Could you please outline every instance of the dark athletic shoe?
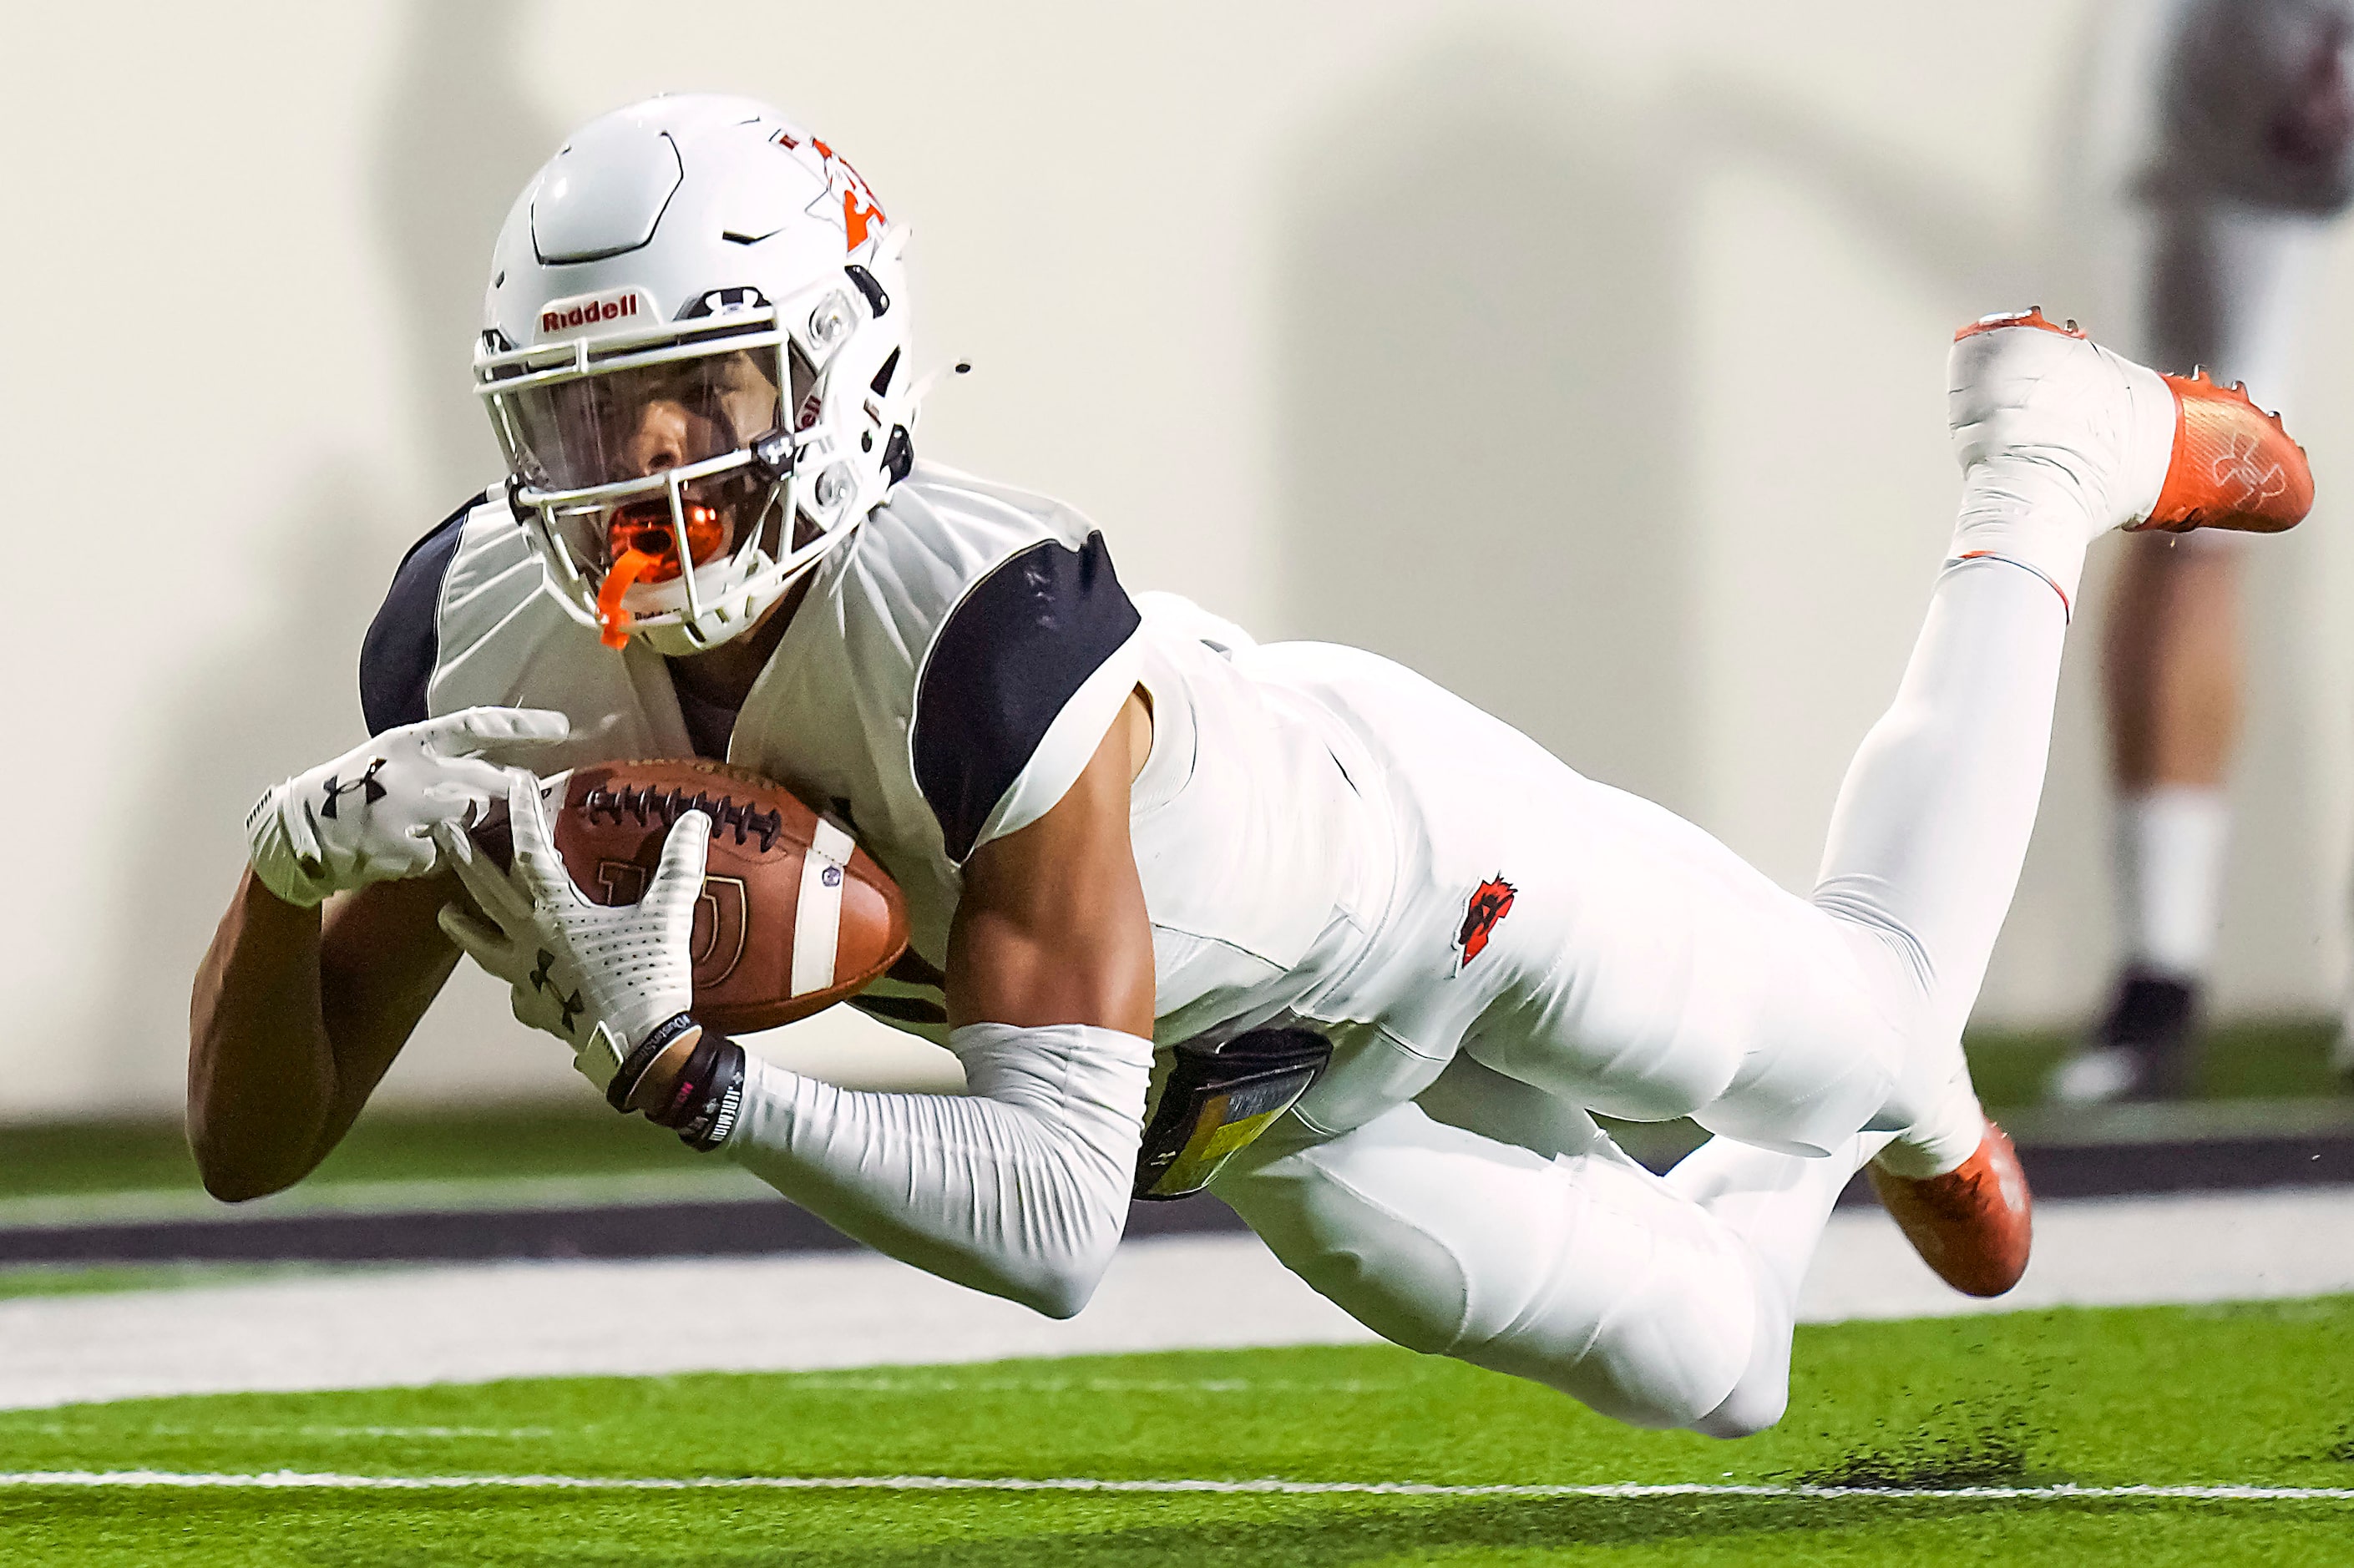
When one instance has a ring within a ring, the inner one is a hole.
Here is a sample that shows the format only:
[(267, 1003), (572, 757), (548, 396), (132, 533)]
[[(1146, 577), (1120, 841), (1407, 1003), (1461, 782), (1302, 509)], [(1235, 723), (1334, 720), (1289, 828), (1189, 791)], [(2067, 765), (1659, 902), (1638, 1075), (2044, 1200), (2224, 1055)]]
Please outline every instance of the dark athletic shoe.
[(2177, 979), (2131, 970), (2122, 978), (2114, 1003), (2089, 1041), (2053, 1069), (2045, 1096), (2054, 1103), (2077, 1106), (2180, 1097), (2188, 1088), (2200, 1007), (2198, 988)]

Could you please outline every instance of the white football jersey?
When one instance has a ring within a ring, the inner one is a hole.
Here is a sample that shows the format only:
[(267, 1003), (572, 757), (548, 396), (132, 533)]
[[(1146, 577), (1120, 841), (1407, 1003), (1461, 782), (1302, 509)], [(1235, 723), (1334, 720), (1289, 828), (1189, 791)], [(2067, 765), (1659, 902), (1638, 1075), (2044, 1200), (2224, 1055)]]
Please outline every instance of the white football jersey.
[[(1056, 503), (922, 462), (846, 544), (827, 557), (728, 734), (726, 759), (781, 782), (843, 825), (901, 885), (910, 915), (910, 957), (855, 1003), (877, 1017), (939, 1042), (947, 1036), (940, 980), (964, 863), (978, 846), (1041, 817), (1076, 781), (1128, 694), (1140, 687), (1152, 705), (1153, 747), (1133, 789), (1131, 833), (1154, 932), (1160, 1043), (1235, 1032), (1304, 1006), (1359, 958), (1391, 892), (1396, 831), (1366, 749), (1310, 683), (1287, 678), (1297, 659), (1170, 595), (1128, 596), (1089, 522)], [(571, 717), (574, 737), (543, 768), (696, 752), (663, 657), (638, 641), (611, 651), (546, 592), (540, 563), (495, 491), (453, 515), (410, 551), (367, 638), (361, 668), (364, 706), (373, 731), (482, 704), (559, 709)]]

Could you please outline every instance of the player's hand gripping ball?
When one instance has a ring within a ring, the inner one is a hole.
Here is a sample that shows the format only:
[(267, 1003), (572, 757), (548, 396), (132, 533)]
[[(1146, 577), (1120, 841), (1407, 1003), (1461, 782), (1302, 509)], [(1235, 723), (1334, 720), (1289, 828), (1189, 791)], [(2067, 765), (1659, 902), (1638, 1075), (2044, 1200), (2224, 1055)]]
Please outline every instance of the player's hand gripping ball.
[(582, 896), (552, 845), (535, 779), (518, 772), (510, 787), (511, 871), (502, 875), (455, 827), (436, 831), (449, 863), (492, 923), (484, 926), (453, 904), (439, 912), (441, 929), (488, 969), (511, 982), (517, 1018), (566, 1040), (581, 1072), (624, 1107), (651, 1060), (642, 1061), (617, 1088), (613, 1080), (642, 1048), (648, 1059), (688, 1032), (692, 997), (689, 935), (704, 870), (710, 818), (692, 810), (679, 814), (642, 896), (617, 906), (593, 904)]
[[(892, 879), (835, 824), (820, 817), (790, 792), (750, 771), (697, 759), (598, 764), (548, 779), (541, 789), (551, 809), (550, 842), (564, 872), (583, 904), (608, 906), (633, 905), (646, 895), (663, 861), (666, 836), (683, 813), (698, 812), (711, 820), (706, 858), (685, 944), (695, 1018), (729, 1033), (769, 1028), (804, 1018), (859, 992), (891, 966), (907, 946), (905, 900)], [(555, 997), (529, 983), (539, 957), (515, 952), (475, 953), (485, 967), (515, 985), (518, 1017), (571, 1040), (558, 1012), (572, 992)], [(471, 843), (501, 866), (511, 861), (506, 813), (499, 813), (472, 831)], [(530, 895), (511, 874), (500, 882), (528, 900)], [(495, 888), (474, 894), (478, 903), (502, 897)], [(510, 923), (486, 906), (484, 912), (504, 928)]]

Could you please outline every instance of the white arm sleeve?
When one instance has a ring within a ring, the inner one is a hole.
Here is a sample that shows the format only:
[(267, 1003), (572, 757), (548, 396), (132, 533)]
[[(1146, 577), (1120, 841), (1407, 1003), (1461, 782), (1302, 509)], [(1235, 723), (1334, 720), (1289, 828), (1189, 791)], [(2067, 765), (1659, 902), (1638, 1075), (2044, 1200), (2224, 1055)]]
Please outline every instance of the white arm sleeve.
[(1153, 1051), (1150, 1041), (1114, 1030), (1076, 1024), (1031, 1029), (981, 1022), (956, 1029), (949, 1044), (965, 1066), (967, 1097), (852, 1092), (748, 1057), (741, 1116), (725, 1148), (733, 1159), (779, 1192), (860, 1241), (933, 1274), (1062, 1319), (1075, 1315), (1090, 1297), (1124, 1231)]

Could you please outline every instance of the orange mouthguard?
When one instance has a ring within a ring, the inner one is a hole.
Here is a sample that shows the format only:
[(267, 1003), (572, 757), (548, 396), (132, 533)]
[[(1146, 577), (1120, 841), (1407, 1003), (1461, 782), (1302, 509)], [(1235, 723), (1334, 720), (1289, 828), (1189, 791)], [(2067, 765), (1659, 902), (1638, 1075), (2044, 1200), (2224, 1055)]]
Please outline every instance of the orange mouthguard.
[[(633, 616), (621, 603), (628, 589), (651, 568), (656, 568), (663, 565), (659, 557), (626, 546), (607, 570), (599, 592), (598, 604), (601, 641), (607, 648), (620, 649), (627, 644)], [(672, 572), (666, 575), (675, 576), (674, 563)]]
[[(621, 603), (629, 589), (640, 581), (657, 583), (675, 579), (681, 569), (668, 505), (651, 503), (617, 511), (609, 527), (608, 546), (611, 559), (598, 593), (598, 609), (603, 644), (619, 650), (627, 643), (634, 616)], [(686, 540), (694, 559), (699, 566), (723, 546), (726, 531), (717, 510), (705, 505), (684, 505)]]

